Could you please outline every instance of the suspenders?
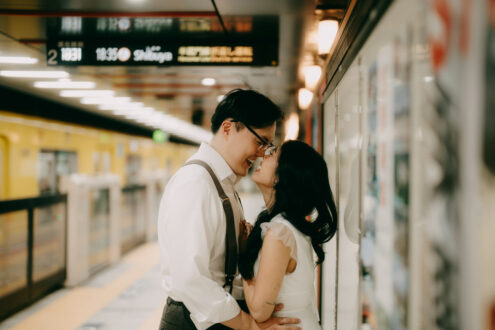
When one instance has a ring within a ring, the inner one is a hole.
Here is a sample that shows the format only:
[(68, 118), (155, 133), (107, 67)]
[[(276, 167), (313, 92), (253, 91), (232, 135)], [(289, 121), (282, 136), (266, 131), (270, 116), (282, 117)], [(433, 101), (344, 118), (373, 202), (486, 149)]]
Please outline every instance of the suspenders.
[(226, 217), (226, 246), (225, 269), (225, 283), (223, 287), (229, 286), (230, 288), (229, 292), (232, 293), (233, 285), (233, 281), (236, 273), (237, 263), (237, 240), (235, 231), (234, 216), (232, 206), (229, 199), (225, 193), (218, 179), (211, 168), (206, 162), (199, 160), (192, 160), (183, 165), (185, 166), (193, 164), (199, 165), (205, 168), (210, 175), (215, 185), (222, 203)]

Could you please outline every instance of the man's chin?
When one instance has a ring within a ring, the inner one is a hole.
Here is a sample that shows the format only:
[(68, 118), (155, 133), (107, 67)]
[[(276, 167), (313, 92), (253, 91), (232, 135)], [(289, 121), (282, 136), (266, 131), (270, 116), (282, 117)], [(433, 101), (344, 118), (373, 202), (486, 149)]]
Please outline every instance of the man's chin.
[(249, 168), (248, 169), (242, 168), (244, 169), (240, 170), (239, 169), (233, 172), (238, 176), (243, 177), (247, 175)]

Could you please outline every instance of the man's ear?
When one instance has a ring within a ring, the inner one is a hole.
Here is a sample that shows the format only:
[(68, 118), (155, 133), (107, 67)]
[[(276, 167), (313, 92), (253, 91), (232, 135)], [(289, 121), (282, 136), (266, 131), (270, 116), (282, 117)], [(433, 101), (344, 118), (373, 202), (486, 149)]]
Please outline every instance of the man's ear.
[(231, 132), (234, 127), (234, 123), (231, 122), (233, 121), (228, 120), (224, 120), (221, 125), (220, 130), (221, 128), (222, 135), (226, 136), (230, 135)]

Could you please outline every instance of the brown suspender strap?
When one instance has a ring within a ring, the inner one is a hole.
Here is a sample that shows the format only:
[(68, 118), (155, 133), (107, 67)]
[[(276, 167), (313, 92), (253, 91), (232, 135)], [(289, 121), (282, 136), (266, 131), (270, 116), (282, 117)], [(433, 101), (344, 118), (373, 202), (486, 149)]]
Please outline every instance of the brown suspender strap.
[(237, 240), (235, 230), (234, 216), (232, 206), (228, 197), (225, 193), (217, 177), (211, 168), (206, 162), (199, 160), (192, 160), (183, 165), (185, 166), (193, 164), (199, 165), (205, 168), (210, 175), (215, 185), (222, 203), (226, 217), (226, 246), (225, 269), (225, 283), (223, 287), (230, 286), (230, 293), (232, 293), (233, 281), (236, 273), (237, 263)]

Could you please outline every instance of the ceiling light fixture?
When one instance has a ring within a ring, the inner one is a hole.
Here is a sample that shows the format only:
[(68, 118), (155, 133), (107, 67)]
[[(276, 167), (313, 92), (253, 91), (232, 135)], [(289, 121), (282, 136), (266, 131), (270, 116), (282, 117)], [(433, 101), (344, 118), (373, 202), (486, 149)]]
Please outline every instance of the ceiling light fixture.
[(322, 71), (319, 65), (312, 65), (304, 68), (305, 84), (306, 88), (313, 90), (316, 87), (321, 75)]
[(121, 116), (129, 120), (132, 120), (157, 129), (160, 129), (169, 134), (174, 135), (193, 142), (199, 143), (210, 140), (213, 136), (211, 132), (195, 125), (193, 125), (177, 118), (166, 114), (151, 107), (146, 107), (139, 109), (130, 109), (112, 110), (113, 115)]
[(38, 59), (36, 58), (20, 56), (0, 56), (0, 64), (34, 64), (38, 63)]
[(298, 97), (299, 105), (300, 109), (304, 109), (303, 110), (307, 109), (310, 105), (313, 97), (313, 93), (307, 89), (305, 88), (300, 88), (298, 92)]
[(38, 88), (51, 89), (91, 89), (95, 87), (96, 83), (88, 81), (78, 81), (80, 82), (74, 81), (39, 81), (34, 83), (34, 87)]
[(318, 54), (322, 55), (323, 54), (328, 54), (335, 39), (337, 34), (338, 28), (338, 21), (334, 20), (323, 20), (318, 23)]
[(212, 86), (216, 84), (216, 80), (213, 78), (204, 78), (203, 80), (202, 78), (202, 82), (201, 80), (202, 85), (207, 86)]
[(93, 105), (104, 104), (124, 104), (128, 103), (132, 99), (129, 97), (100, 97), (102, 98), (95, 97), (93, 98), (89, 97), (87, 98), (83, 98), (79, 101), (83, 104)]
[(67, 78), (70, 76), (68, 72), (62, 71), (21, 71), (7, 70), (4, 70), (0, 71), (0, 76), (18, 78)]
[(63, 90), (58, 94), (62, 97), (110, 97), (114, 95), (116, 93), (112, 90)]
[(121, 104), (121, 103), (117, 104), (107, 103), (102, 103), (99, 107), (100, 110), (110, 110), (114, 111), (125, 110), (133, 110), (137, 109), (138, 110), (142, 110), (144, 104), (141, 102), (128, 102), (130, 103), (125, 103)]

